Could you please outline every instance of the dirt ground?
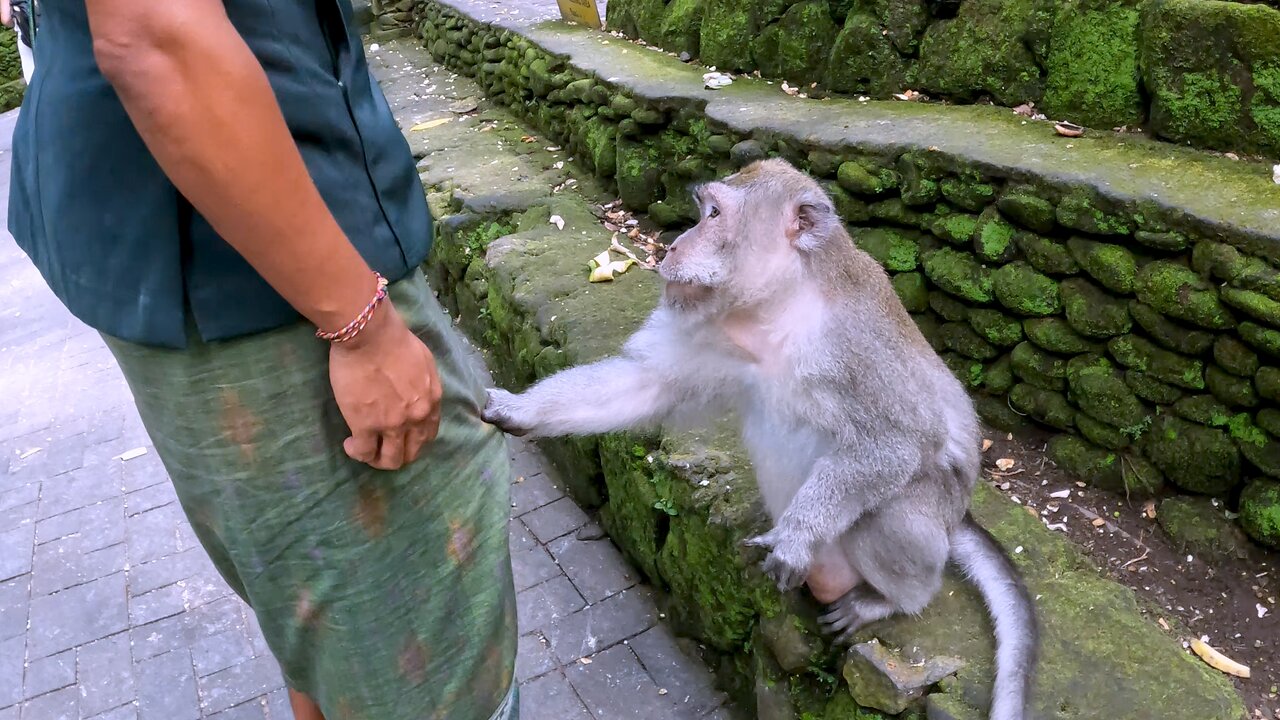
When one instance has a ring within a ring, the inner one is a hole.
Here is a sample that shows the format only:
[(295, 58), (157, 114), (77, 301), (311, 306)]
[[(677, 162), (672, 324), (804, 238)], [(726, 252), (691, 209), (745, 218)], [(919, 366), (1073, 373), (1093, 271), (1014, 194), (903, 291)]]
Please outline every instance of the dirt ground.
[(1159, 501), (1132, 501), (1088, 487), (1055, 466), (1044, 454), (1046, 437), (1013, 437), (1001, 431), (987, 431), (992, 444), (984, 453), (984, 478), (1011, 499), (1033, 510), (1049, 528), (1064, 533), (1088, 554), (1113, 579), (1128, 586), (1147, 601), (1152, 619), (1188, 646), (1192, 638), (1198, 638), (1251, 670), (1249, 679), (1232, 678), (1253, 717), (1280, 720), (1280, 651), (1276, 641), (1280, 639), (1278, 555), (1251, 546), (1247, 560), (1205, 560), (1183, 553), (1156, 522)]

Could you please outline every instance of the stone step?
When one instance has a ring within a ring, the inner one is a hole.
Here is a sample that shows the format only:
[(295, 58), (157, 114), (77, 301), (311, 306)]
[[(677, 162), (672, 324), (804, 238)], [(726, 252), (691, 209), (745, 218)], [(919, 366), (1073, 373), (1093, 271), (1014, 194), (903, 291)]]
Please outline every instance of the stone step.
[[(901, 699), (867, 689), (885, 679), (831, 651), (815, 630), (815, 607), (798, 594), (778, 595), (756, 569), (759, 558), (741, 549), (740, 541), (760, 531), (762, 520), (748, 465), (732, 436), (722, 431), (654, 437), (614, 436), (544, 445), (581, 502), (599, 507), (604, 528), (666, 597), (666, 608), (676, 627), (722, 658), (720, 680), (739, 697), (755, 702), (759, 718), (855, 716), (855, 701), (884, 708)], [(716, 93), (701, 90), (701, 79), (662, 55), (581, 32), (514, 18), (511, 7), (430, 3), (420, 7), (430, 47), (457, 69), (477, 74), (494, 98), (527, 108), (531, 118), (555, 118), (553, 103), (579, 92), (661, 136), (652, 147), (619, 130), (590, 141), (594, 115), (547, 127), (552, 138), (508, 139), (516, 149), (566, 143), (567, 151), (628, 193), (647, 175), (674, 172), (682, 148), (702, 156), (702, 145), (681, 139), (696, 136), (717, 147), (708, 174), (729, 166), (728, 149), (760, 123), (759, 146), (774, 146), (785, 137), (800, 147), (816, 147), (829, 131), (842, 139), (825, 152), (852, 152), (856, 142), (889, 154), (913, 148), (976, 164), (984, 173), (1008, 172), (1025, 182), (1035, 174), (1023, 164), (1046, 165), (1045, 153), (1071, 156), (1064, 143), (1044, 139), (1027, 156), (1009, 151), (995, 164), (977, 161), (959, 138), (936, 138), (948, 147), (929, 152), (929, 123), (917, 115), (932, 110), (913, 106), (852, 107), (837, 131), (826, 108), (745, 83)], [(423, 159), (423, 175), (441, 223), (432, 269), (435, 285), (453, 305), (464, 325), (491, 350), (499, 383), (515, 389), (558, 369), (612, 354), (652, 309), (659, 290), (654, 274), (634, 270), (605, 286), (586, 283), (586, 261), (608, 246), (611, 234), (586, 207), (552, 190), (571, 178), (560, 167), (528, 172), (504, 154), (458, 143), (458, 124), (448, 122), (407, 134)], [(1040, 716), (1069, 719), (1187, 717), (1237, 719), (1244, 713), (1231, 684), (1185, 652), (1179, 642), (1142, 617), (1143, 605), (1020, 507), (983, 488), (976, 497), (975, 514), (1013, 554), (1038, 600), (1043, 626), (1043, 669), (1035, 697)], [(989, 695), (992, 658), (989, 623), (974, 592), (953, 578), (924, 616), (868, 627), (859, 640), (879, 639), (905, 662), (956, 655), (965, 664), (926, 700), (931, 718), (977, 718)], [(465, 183), (453, 177), (463, 155), (473, 158)], [(977, 138), (997, 144), (1008, 139), (979, 127)], [(1259, 217), (1245, 237), (1269, 238)], [(1252, 183), (1257, 172), (1235, 169), (1241, 182)], [(1053, 182), (1066, 183), (1080, 174), (1060, 172)], [(1107, 164), (1107, 152), (1081, 154)], [(628, 163), (637, 155), (644, 161), (634, 174)], [(541, 11), (521, 4), (521, 18)]]

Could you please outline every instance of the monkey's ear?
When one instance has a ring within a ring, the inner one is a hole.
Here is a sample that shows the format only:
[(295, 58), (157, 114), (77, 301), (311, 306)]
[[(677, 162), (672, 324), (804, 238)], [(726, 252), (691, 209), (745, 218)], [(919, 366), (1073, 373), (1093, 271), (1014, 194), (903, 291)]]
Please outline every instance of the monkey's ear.
[(802, 197), (794, 206), (793, 214), (788, 229), (788, 238), (794, 247), (801, 250), (808, 250), (814, 248), (827, 233), (829, 223), (833, 214), (833, 209), (827, 204)]

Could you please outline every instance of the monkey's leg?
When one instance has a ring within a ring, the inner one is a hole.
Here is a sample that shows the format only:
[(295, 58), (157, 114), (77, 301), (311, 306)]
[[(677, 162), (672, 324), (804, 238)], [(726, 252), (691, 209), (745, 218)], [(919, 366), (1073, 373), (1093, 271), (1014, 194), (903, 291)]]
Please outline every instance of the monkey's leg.
[(806, 582), (813, 597), (824, 605), (832, 603), (841, 598), (861, 582), (861, 578), (849, 562), (842, 548), (836, 543), (829, 543), (821, 548), (815, 556), (813, 564), (809, 571)]
[(845, 642), (859, 629), (873, 622), (898, 614), (917, 614), (925, 608), (939, 590), (950, 549), (945, 523), (931, 517), (918, 498), (899, 498), (868, 516), (842, 538), (841, 544), (854, 567), (867, 581), (833, 604), (821, 621), (833, 632), (841, 632), (838, 641)]
[(488, 401), (482, 415), (484, 420), (515, 436), (552, 437), (571, 435), (591, 435), (637, 428), (657, 422), (670, 412), (676, 401), (677, 391), (637, 360), (626, 357), (613, 357), (595, 363), (570, 368), (547, 377), (518, 395), (496, 388), (488, 391)]
[(817, 550), (824, 544), (836, 541), (869, 511), (900, 494), (918, 467), (918, 458), (909, 447), (904, 447), (886, 438), (883, 444), (869, 443), (824, 456), (818, 460), (807, 479), (769, 532), (747, 541), (746, 545), (769, 548), (763, 568), (781, 590), (790, 590), (799, 585), (809, 573)]

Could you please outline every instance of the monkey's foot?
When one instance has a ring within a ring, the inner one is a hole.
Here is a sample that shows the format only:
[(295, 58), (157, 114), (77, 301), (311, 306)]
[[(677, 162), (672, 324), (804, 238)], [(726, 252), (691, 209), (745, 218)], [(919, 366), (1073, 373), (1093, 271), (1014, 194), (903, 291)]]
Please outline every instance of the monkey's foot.
[(828, 612), (818, 618), (824, 631), (835, 636), (834, 642), (838, 645), (849, 644), (857, 631), (869, 624), (888, 617), (894, 613), (894, 607), (872, 588), (864, 585), (854, 588), (837, 601), (828, 606)]
[(509, 435), (520, 437), (526, 435), (535, 425), (534, 420), (529, 413), (522, 408), (518, 396), (504, 390), (495, 388), (487, 390), (487, 401), (482, 413), (482, 418), (484, 422), (494, 425)]
[(802, 558), (800, 553), (787, 551), (786, 547), (776, 543), (772, 532), (746, 540), (743, 544), (747, 546), (764, 548), (770, 551), (762, 565), (763, 572), (776, 584), (780, 591), (785, 592), (799, 587), (808, 576), (811, 562)]

